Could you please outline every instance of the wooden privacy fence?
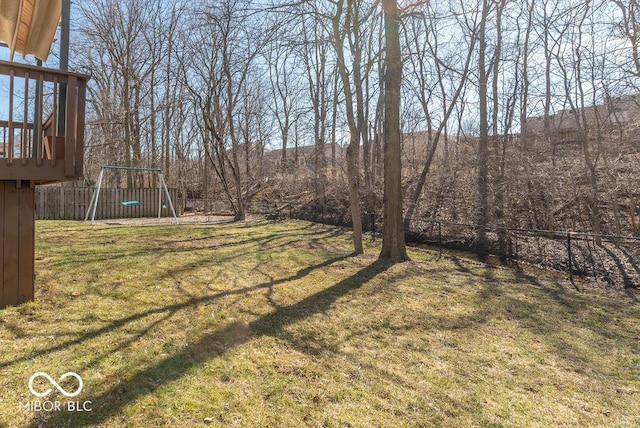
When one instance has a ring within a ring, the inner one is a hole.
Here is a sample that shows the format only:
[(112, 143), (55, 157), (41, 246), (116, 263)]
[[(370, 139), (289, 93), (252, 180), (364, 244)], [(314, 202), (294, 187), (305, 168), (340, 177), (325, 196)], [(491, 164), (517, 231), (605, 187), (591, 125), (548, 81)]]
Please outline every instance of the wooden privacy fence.
[[(161, 217), (172, 216), (170, 208), (164, 196), (158, 188), (126, 189), (102, 188), (100, 192), (95, 218), (96, 220), (120, 218), (157, 217), (159, 202), (162, 201)], [(36, 219), (84, 220), (89, 206), (94, 189), (78, 187), (38, 187), (36, 189), (35, 201), (36, 209)], [(178, 198), (178, 189), (168, 189), (175, 208)], [(123, 205), (122, 202), (138, 201), (140, 204)]]

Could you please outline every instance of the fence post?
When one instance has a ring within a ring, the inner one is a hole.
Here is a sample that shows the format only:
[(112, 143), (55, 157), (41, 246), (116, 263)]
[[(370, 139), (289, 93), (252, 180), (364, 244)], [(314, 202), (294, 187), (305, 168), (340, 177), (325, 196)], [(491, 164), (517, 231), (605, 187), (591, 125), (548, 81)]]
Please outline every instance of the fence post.
[(439, 220), (438, 223), (438, 236), (439, 254), (439, 258), (442, 258), (442, 224)]
[(289, 219), (293, 219), (293, 207), (292, 203), (289, 203)]
[(371, 212), (370, 214), (371, 230), (371, 238), (373, 242), (375, 239), (375, 235), (376, 231), (375, 226), (375, 212)]
[(567, 243), (568, 257), (568, 261), (569, 277), (571, 281), (573, 281), (573, 277), (572, 272), (573, 268), (572, 267), (572, 259), (571, 240), (571, 236), (570, 232), (567, 232)]

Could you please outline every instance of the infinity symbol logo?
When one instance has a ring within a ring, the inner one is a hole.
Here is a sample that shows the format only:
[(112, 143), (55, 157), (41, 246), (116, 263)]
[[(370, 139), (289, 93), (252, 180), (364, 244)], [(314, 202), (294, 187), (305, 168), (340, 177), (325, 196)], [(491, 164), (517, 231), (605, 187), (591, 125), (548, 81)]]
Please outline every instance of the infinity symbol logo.
[(83, 382), (81, 377), (77, 374), (73, 372), (68, 372), (62, 375), (59, 379), (60, 383), (61, 382), (68, 377), (72, 377), (76, 378), (79, 384), (78, 389), (74, 392), (70, 393), (65, 390), (52, 378), (48, 374), (44, 372), (36, 372), (30, 377), (28, 385), (29, 389), (33, 395), (39, 397), (43, 397), (48, 395), (54, 390), (50, 388), (43, 392), (38, 392), (33, 389), (33, 384), (34, 380), (38, 377), (43, 377), (47, 379), (60, 393), (67, 397), (74, 397), (82, 391), (83, 387)]

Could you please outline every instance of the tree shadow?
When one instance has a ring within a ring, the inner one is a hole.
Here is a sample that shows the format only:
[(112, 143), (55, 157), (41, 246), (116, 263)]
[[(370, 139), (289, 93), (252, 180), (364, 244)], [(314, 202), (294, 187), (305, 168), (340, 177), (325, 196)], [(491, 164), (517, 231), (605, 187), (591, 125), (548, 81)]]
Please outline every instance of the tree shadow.
[[(118, 383), (108, 390), (98, 395), (82, 398), (86, 401), (91, 401), (93, 408), (92, 413), (68, 415), (63, 412), (56, 413), (46, 420), (46, 426), (66, 426), (79, 427), (100, 424), (119, 412), (123, 407), (140, 398), (152, 393), (161, 386), (174, 381), (185, 375), (189, 370), (223, 354), (229, 350), (256, 337), (277, 335), (288, 325), (326, 311), (340, 298), (361, 287), (380, 273), (386, 271), (392, 264), (385, 261), (376, 261), (351, 276), (319, 292), (288, 306), (277, 306), (273, 312), (260, 317), (249, 323), (237, 321), (223, 325), (180, 352), (140, 371), (131, 377)], [(343, 256), (301, 270), (291, 277), (265, 283), (239, 290), (226, 292), (204, 298), (150, 310), (143, 313), (133, 315), (75, 340), (37, 353), (42, 355), (91, 338), (153, 313), (182, 309), (229, 294), (240, 294), (261, 288), (267, 288), (305, 276), (315, 269), (332, 264), (347, 257)], [(32, 420), (30, 427), (39, 427), (42, 421)]]
[(535, 290), (528, 291), (526, 296), (521, 296), (517, 289), (513, 294), (509, 289), (495, 287), (492, 280), (491, 269), (486, 269), (485, 279), (479, 283), (480, 287), (472, 310), (462, 315), (450, 317), (442, 317), (438, 324), (444, 330), (455, 330), (466, 329), (471, 334), (478, 325), (493, 322), (515, 323), (522, 332), (528, 332), (537, 338), (538, 343), (543, 343), (551, 349), (568, 370), (587, 371), (599, 365), (591, 355), (583, 350), (567, 336), (567, 329), (562, 327), (565, 322), (578, 331), (587, 331), (597, 339), (597, 343), (609, 341), (616, 341), (620, 347), (627, 346), (630, 351), (635, 352), (626, 339), (626, 334), (611, 327), (615, 322), (615, 317), (627, 317), (633, 320), (635, 312), (631, 304), (628, 308), (619, 306), (619, 302), (597, 301), (592, 300), (589, 294), (578, 293), (568, 288), (563, 287), (560, 281), (546, 277), (545, 282), (518, 270), (513, 272), (515, 278), (523, 283), (520, 287), (535, 286)]
[(466, 274), (470, 274), (473, 275), (473, 274), (472, 270), (467, 267), (463, 265), (461, 259), (456, 256), (451, 256), (451, 260), (454, 264), (459, 272)]
[[(640, 267), (638, 264), (640, 253), (640, 251), (632, 252), (628, 247), (619, 244), (615, 244), (615, 248), (620, 251), (626, 260), (628, 266), (630, 266), (631, 274), (629, 274), (630, 279), (629, 284), (625, 283), (626, 288), (633, 288), (640, 289)], [(632, 275), (635, 278), (631, 278)]]
[(393, 265), (392, 262), (385, 260), (378, 260), (355, 274), (318, 293), (312, 295), (292, 305), (277, 307), (275, 311), (259, 318), (250, 323), (250, 327), (255, 334), (259, 336), (264, 335), (274, 335), (281, 331), (283, 327), (296, 321), (318, 313), (325, 312), (335, 302), (341, 297), (367, 283), (377, 275), (387, 270)]
[[(158, 257), (167, 254), (191, 253), (194, 248), (189, 246), (178, 248), (174, 246), (186, 243), (193, 243), (199, 241), (211, 241), (212, 237), (190, 237), (186, 239), (175, 239), (162, 241), (159, 247), (145, 245), (136, 249), (124, 252), (119, 252), (108, 244), (114, 243), (113, 238), (105, 237), (105, 242), (97, 242), (104, 245), (100, 251), (94, 248), (85, 251), (74, 249), (73, 256), (61, 263), (55, 263), (54, 266), (62, 266), (72, 263), (89, 263), (110, 260), (126, 259), (139, 256), (148, 256), (151, 250)], [(222, 236), (227, 242), (231, 237), (233, 242), (214, 243), (201, 247), (212, 250), (238, 248), (243, 248), (250, 244), (263, 248), (283, 247), (303, 237), (310, 239), (319, 235), (329, 237), (336, 235), (319, 230), (313, 230), (312, 225), (289, 230), (285, 233), (273, 233), (258, 237), (254, 236), (249, 236), (245, 233), (227, 233)], [(278, 240), (279, 245), (269, 246)], [(290, 237), (289, 241), (283, 240)]]
[[(269, 281), (246, 287), (230, 290), (222, 291), (214, 294), (196, 298), (191, 298), (185, 301), (177, 303), (149, 309), (147, 311), (136, 313), (120, 319), (111, 322), (107, 325), (98, 329), (84, 333), (81, 336), (47, 348), (33, 351), (27, 355), (4, 362), (0, 362), (0, 369), (17, 363), (26, 361), (68, 348), (98, 337), (138, 321), (154, 315), (164, 314), (168, 317), (180, 310), (184, 309), (202, 304), (207, 304), (228, 296), (247, 294), (257, 290), (271, 288), (277, 285), (301, 279), (318, 269), (326, 267), (351, 257), (351, 255), (339, 256), (327, 259), (317, 264), (308, 266), (297, 271), (294, 275), (276, 280), (269, 279)], [(58, 335), (65, 335), (65, 332), (59, 332)]]

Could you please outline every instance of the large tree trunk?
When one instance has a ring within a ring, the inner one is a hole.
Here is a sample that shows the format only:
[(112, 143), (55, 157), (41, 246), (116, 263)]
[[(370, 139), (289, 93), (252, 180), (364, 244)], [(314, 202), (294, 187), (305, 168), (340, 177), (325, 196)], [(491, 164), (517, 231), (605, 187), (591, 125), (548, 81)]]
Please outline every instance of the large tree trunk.
[(479, 41), (479, 112), (480, 116), (479, 130), (480, 132), (478, 144), (478, 182), (478, 204), (476, 210), (476, 222), (480, 227), (477, 228), (477, 238), (478, 251), (481, 253), (487, 253), (489, 244), (486, 232), (483, 226), (487, 224), (489, 219), (489, 175), (488, 171), (489, 155), (488, 141), (489, 137), (488, 94), (488, 70), (485, 64), (487, 48), (487, 37), (486, 32), (487, 20), (489, 13), (489, 5), (487, 0), (483, 0), (483, 5)]
[(379, 258), (390, 258), (393, 262), (408, 261), (402, 217), (401, 160), (400, 105), (400, 97), (402, 66), (399, 35), (399, 12), (396, 0), (383, 0), (385, 31), (385, 58), (386, 64), (384, 98), (384, 120), (383, 124), (384, 144), (384, 225), (382, 249)]

